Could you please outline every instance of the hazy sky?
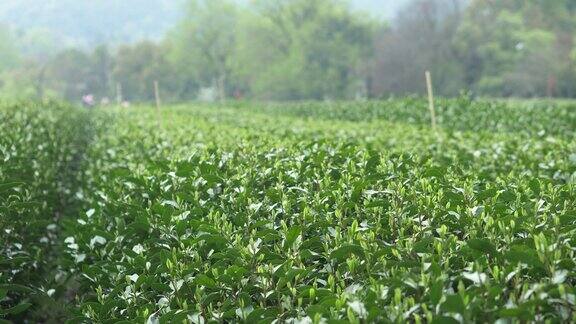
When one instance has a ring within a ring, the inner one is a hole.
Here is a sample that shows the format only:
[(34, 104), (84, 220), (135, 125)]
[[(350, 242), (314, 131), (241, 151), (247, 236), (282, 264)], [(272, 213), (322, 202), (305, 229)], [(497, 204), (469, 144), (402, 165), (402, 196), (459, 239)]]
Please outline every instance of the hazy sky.
[[(180, 15), (181, 5), (185, 0), (0, 0), (0, 23), (7, 24), (21, 31), (33, 29), (41, 29), (55, 35), (58, 42), (75, 43), (85, 47), (95, 43), (110, 42), (116, 43), (123, 42), (128, 42), (145, 38), (159, 38), (176, 23)], [(398, 10), (410, 0), (349, 0), (355, 8), (386, 19), (393, 18)], [(241, 2), (251, 0), (234, 0)]]
[(368, 10), (386, 18), (393, 18), (398, 9), (405, 5), (409, 0), (353, 0), (354, 6), (360, 9), (364, 10)]

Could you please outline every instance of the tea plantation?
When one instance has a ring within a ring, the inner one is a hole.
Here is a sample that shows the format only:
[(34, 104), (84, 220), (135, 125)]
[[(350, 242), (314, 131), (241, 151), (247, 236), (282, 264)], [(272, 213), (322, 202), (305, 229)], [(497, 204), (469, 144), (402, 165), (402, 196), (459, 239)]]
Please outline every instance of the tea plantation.
[(0, 115), (0, 322), (143, 323), (369, 323), (576, 322), (576, 140), (576, 106), (569, 103), (472, 101), (465, 98), (437, 101), (438, 130), (431, 129), (425, 100), (408, 99), (371, 102), (192, 105), (164, 108), (160, 114), (150, 107), (85, 109), (53, 103), (2, 104)]

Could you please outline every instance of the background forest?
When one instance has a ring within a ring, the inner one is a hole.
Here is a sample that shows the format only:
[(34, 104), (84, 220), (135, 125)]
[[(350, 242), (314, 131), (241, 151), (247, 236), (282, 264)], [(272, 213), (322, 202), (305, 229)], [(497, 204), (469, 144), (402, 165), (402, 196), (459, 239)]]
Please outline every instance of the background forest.
[[(115, 98), (117, 86), (121, 85), (124, 99), (137, 102), (153, 100), (152, 83), (158, 80), (164, 98), (173, 101), (234, 98), (266, 100), (288, 100), (377, 98), (423, 93), (423, 70), (432, 70), (436, 91), (442, 96), (454, 96), (464, 92), (479, 96), (504, 97), (576, 97), (576, 55), (574, 40), (576, 2), (570, 1), (513, 0), (507, 1), (475, 0), (349, 1), (332, 0), (178, 1), (153, 0), (140, 7), (134, 0), (124, 2), (104, 1), (91, 5), (75, 1), (47, 1), (44, 7), (27, 5), (22, 1), (5, 1), (0, 7), (0, 81), (0, 96), (5, 98), (56, 97), (78, 102), (85, 94), (94, 94), (98, 100)], [(94, 31), (93, 26), (108, 26), (106, 30)], [(69, 8), (61, 15), (57, 4)], [(12, 14), (23, 7), (29, 8), (17, 15)], [(79, 20), (84, 28), (67, 28), (78, 25)]]

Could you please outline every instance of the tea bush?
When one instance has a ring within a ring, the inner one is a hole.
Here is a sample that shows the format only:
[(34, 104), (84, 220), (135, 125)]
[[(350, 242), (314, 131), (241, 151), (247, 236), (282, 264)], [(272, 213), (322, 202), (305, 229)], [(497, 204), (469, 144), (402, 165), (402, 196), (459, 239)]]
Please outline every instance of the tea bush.
[[(440, 129), (431, 131), (424, 101), (413, 99), (360, 103), (245, 104), (177, 106), (166, 108), (159, 117), (154, 109), (141, 107), (103, 112), (74, 110), (51, 121), (59, 110), (55, 107), (19, 112), (19, 118), (31, 118), (54, 132), (55, 140), (32, 127), (25, 131), (14, 130), (30, 122), (8, 122), (2, 132), (14, 134), (11, 144), (33, 136), (24, 149), (31, 151), (40, 144), (58, 148), (35, 165), (44, 176), (34, 178), (32, 171), (3, 171), (2, 213), (18, 213), (7, 198), (41, 202), (44, 209), (28, 207), (2, 225), (21, 228), (16, 238), (2, 234), (6, 242), (20, 242), (25, 252), (52, 251), (42, 259), (59, 281), (40, 276), (37, 269), (26, 273), (30, 259), (14, 262), (13, 247), (1, 254), (30, 277), (16, 277), (3, 270), (3, 283), (25, 285), (3, 297), (2, 308), (31, 306), (28, 311), (47, 306), (48, 301), (62, 305), (70, 322), (204, 323), (209, 322), (415, 322), (426, 323), (491, 322), (495, 320), (573, 322), (576, 214), (574, 183), (576, 156), (573, 131), (576, 121), (576, 110), (568, 104), (475, 102), (463, 98), (438, 101)], [(13, 160), (7, 169), (27, 167), (26, 160)], [(37, 228), (23, 233), (28, 218), (39, 222)], [(92, 128), (80, 138), (67, 128)], [(69, 168), (76, 154), (84, 161), (76, 168)], [(67, 161), (60, 170), (50, 161)], [(46, 235), (54, 247), (40, 245)], [(56, 224), (54, 233), (45, 234), (48, 225)], [(40, 197), (39, 192), (50, 192), (57, 196)], [(29, 289), (43, 298), (27, 297)], [(26, 189), (9, 183), (30, 183)]]
[(50, 103), (43, 105), (32, 103), (4, 105), (0, 111), (0, 212), (0, 314), (18, 322), (23, 319), (23, 314), (32, 304), (43, 305), (43, 308), (32, 308), (27, 316), (39, 321), (66, 315), (65, 307), (54, 298), (63, 294), (68, 269), (62, 269), (56, 261), (61, 254), (63, 244), (60, 237), (62, 219), (76, 216), (79, 201), (74, 190), (82, 182), (80, 169), (84, 161), (84, 151), (90, 140), (92, 130), (87, 122), (88, 115), (71, 107)]

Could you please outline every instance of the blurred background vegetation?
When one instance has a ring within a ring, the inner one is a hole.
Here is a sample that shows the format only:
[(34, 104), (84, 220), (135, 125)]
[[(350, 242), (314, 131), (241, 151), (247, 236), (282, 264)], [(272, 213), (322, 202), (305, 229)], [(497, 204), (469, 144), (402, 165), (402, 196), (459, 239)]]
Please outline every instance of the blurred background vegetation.
[(436, 91), (442, 96), (455, 96), (465, 91), (480, 96), (503, 97), (576, 97), (576, 53), (574, 42), (576, 23), (576, 2), (569, 0), (542, 1), (538, 0), (354, 0), (179, 0), (76, 1), (72, 0), (10, 0), (0, 2), (0, 98), (55, 97), (77, 102), (86, 94), (92, 94), (99, 100), (115, 101), (118, 84), (122, 87), (123, 99), (140, 102), (153, 100), (152, 83), (158, 80), (165, 101), (212, 100), (232, 98), (267, 100), (354, 99), (399, 96), (424, 92), (423, 72), (430, 69), (434, 77)]

